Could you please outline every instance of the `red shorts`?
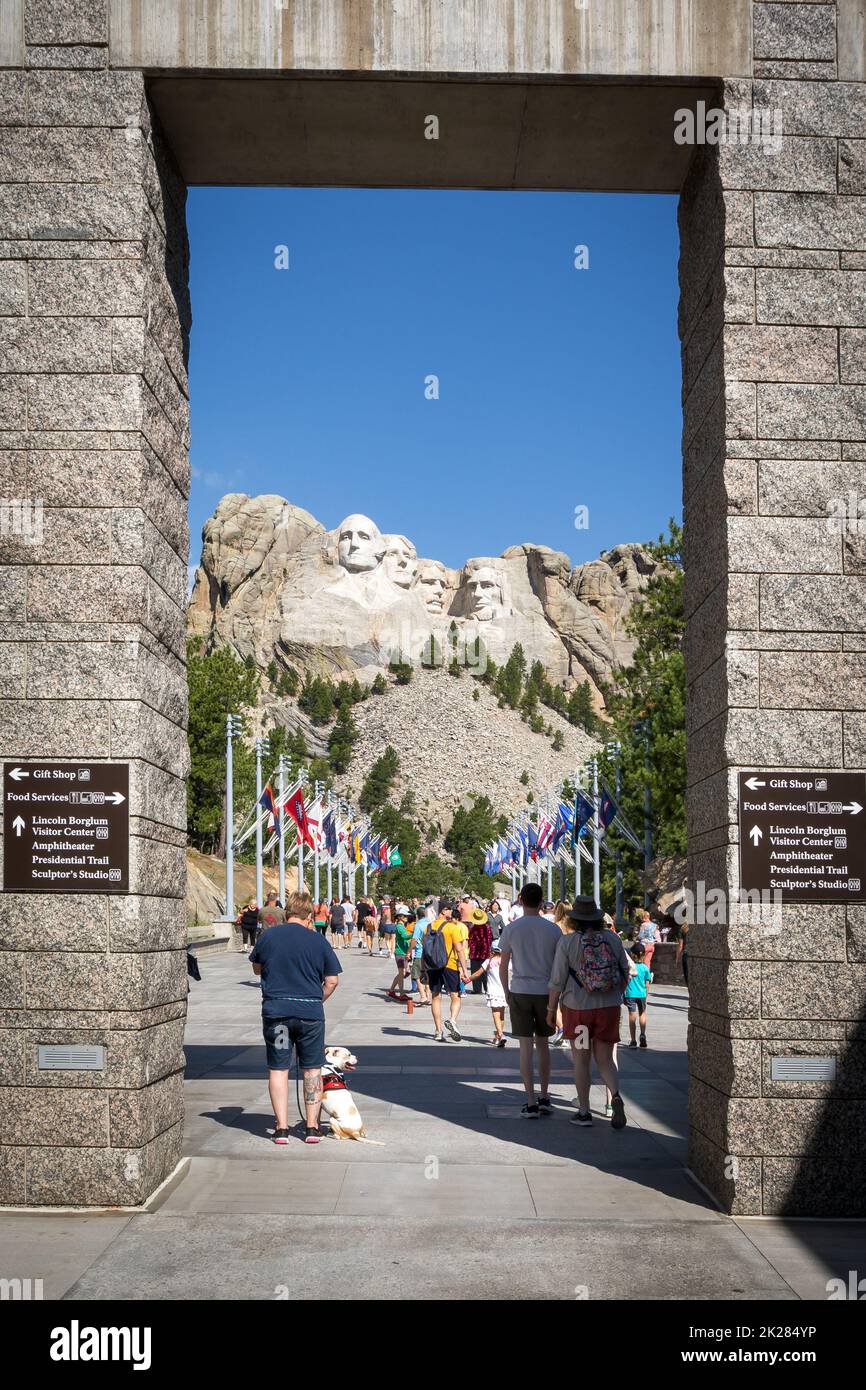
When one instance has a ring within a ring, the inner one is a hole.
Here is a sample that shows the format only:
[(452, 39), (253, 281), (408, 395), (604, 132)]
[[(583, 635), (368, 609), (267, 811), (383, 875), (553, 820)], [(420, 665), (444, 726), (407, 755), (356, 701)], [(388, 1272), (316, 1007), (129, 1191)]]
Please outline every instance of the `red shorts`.
[(614, 1044), (620, 1040), (620, 1023), (621, 1005), (600, 1008), (576, 1010), (566, 1007), (562, 1008), (564, 1038), (574, 1041), (576, 1028), (581, 1027), (586, 1028), (589, 1041), (599, 1041)]

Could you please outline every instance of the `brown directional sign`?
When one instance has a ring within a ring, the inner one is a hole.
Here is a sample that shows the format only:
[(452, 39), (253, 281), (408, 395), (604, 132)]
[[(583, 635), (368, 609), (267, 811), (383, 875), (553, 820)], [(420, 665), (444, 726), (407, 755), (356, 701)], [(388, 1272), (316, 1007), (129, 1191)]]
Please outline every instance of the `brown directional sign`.
[(779, 891), (783, 901), (825, 903), (866, 901), (866, 772), (778, 772), (764, 771), (739, 772), (739, 814), (740, 882), (742, 890)]
[(129, 889), (129, 764), (7, 762), (4, 766), (3, 792), (4, 832), (4, 890), (10, 892), (71, 893), (127, 893)]

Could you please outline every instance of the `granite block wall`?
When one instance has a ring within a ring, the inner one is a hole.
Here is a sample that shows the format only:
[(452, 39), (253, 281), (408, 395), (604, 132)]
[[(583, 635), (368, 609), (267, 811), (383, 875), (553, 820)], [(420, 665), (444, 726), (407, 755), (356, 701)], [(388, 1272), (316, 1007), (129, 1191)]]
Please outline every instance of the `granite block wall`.
[[(41, 543), (6, 530), (0, 538), (0, 718), (3, 760), (86, 758), (130, 763), (130, 895), (0, 894), (0, 1203), (37, 1205), (139, 1205), (175, 1166), (181, 1154), (183, 1027), (186, 1010), (185, 834), (186, 700), (184, 629), (188, 541), (188, 396), (186, 353), (189, 325), (184, 187), (153, 123), (141, 72), (110, 70), (106, 5), (98, 0), (61, 4), (29, 2), (24, 6), (25, 67), (0, 70), (0, 497), (38, 500), (44, 509)], [(106, 1068), (98, 1072), (48, 1072), (37, 1068), (38, 1044), (63, 1041), (104, 1044)]]
[[(839, 498), (864, 497), (866, 458), (866, 379), (863, 332), (866, 297), (866, 85), (837, 78), (853, 65), (835, 3), (756, 3), (753, 7), (753, 78), (722, 83), (720, 100), (728, 111), (757, 108), (780, 113), (783, 138), (777, 151), (737, 142), (699, 150), (680, 207), (686, 547), (688, 714), (688, 823), (691, 878), (736, 894), (739, 888), (736, 774), (739, 768), (864, 769), (866, 598), (863, 538), (830, 520)], [(691, 1167), (727, 1210), (741, 1214), (864, 1215), (866, 992), (862, 907), (787, 905), (780, 915), (731, 911), (727, 927), (697, 923), (691, 932), (690, 1099)], [(837, 1082), (773, 1082), (770, 1063), (775, 1054), (835, 1057)]]

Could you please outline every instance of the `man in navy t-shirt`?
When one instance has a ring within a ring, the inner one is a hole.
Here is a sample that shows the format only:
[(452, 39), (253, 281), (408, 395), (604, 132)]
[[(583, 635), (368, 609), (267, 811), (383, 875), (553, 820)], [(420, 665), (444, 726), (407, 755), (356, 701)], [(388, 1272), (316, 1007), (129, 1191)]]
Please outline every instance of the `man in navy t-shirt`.
[(306, 1115), (305, 1142), (316, 1143), (320, 1141), (319, 1118), (322, 1094), (321, 1070), (325, 1061), (324, 1047), (325, 1027), (323, 1002), (336, 990), (341, 967), (334, 952), (323, 935), (312, 930), (313, 902), (308, 893), (291, 893), (286, 904), (287, 921), (264, 930), (249, 957), (255, 973), (262, 979), (262, 1015), (269, 1073), (269, 1091), (276, 1119), (274, 1143), (288, 1144), (288, 1073), (291, 1065), (293, 1049), (297, 1049), (298, 1062), (304, 1073), (304, 1096)]

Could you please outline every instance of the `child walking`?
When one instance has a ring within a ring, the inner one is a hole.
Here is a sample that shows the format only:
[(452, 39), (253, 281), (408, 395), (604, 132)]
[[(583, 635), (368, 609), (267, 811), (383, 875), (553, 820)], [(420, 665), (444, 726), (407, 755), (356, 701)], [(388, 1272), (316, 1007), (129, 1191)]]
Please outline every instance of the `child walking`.
[(645, 962), (645, 947), (638, 941), (632, 949), (632, 955), (636, 966), (635, 973), (631, 975), (624, 994), (624, 1003), (628, 1011), (628, 1018), (630, 1037), (629, 1048), (637, 1048), (636, 1034), (638, 1023), (640, 1028), (640, 1048), (647, 1048), (646, 1031), (646, 1012), (648, 990), (654, 976)]
[(506, 998), (502, 988), (499, 976), (501, 957), (501, 948), (498, 943), (493, 943), (491, 953), (469, 977), (473, 981), (483, 977), (486, 983), (486, 1003), (491, 1011), (494, 1033), (491, 1044), (500, 1048), (506, 1045), (504, 1029)]

